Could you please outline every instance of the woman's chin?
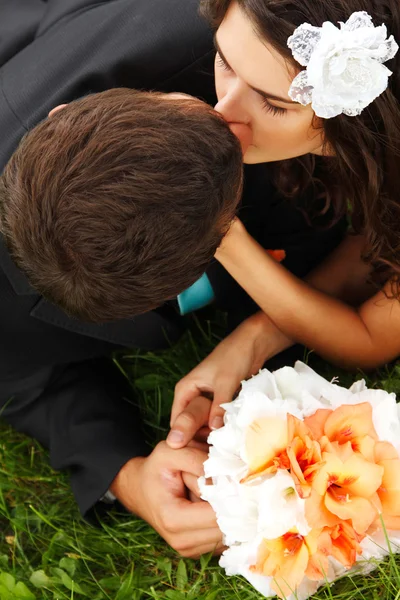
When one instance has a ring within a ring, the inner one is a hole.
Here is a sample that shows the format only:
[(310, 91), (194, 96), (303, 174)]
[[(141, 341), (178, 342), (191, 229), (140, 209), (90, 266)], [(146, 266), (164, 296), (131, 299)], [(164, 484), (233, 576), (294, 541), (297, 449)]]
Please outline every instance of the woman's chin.
[(271, 161), (271, 158), (267, 158), (260, 149), (253, 145), (250, 145), (245, 153), (243, 157), (243, 163), (249, 165), (253, 164), (257, 164)]

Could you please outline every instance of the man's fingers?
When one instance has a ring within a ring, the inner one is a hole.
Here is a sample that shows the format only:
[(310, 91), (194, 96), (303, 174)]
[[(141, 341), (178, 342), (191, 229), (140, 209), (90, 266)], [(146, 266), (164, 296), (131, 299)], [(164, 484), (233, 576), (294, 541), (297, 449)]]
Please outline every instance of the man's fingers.
[(209, 445), (205, 442), (201, 442), (196, 440), (197, 439), (194, 439), (188, 443), (187, 447), (199, 449), (201, 451), (205, 453), (208, 453), (209, 449)]
[(196, 434), (194, 438), (195, 441), (198, 442), (203, 443), (207, 443), (207, 441), (211, 431), (209, 427), (205, 426), (200, 429)]
[(186, 550), (182, 548), (180, 554), (185, 557), (194, 559), (198, 559), (202, 555), (211, 553), (215, 556), (219, 556), (223, 551), (227, 549), (225, 545), (221, 542), (217, 543), (218, 544), (212, 543), (207, 543), (201, 546), (197, 546), (193, 548), (187, 549)]
[(198, 477), (195, 476), (189, 473), (187, 473), (183, 472), (182, 475), (183, 481), (185, 485), (192, 494), (198, 499), (200, 499), (200, 490), (198, 486)]
[(200, 390), (194, 382), (187, 381), (187, 378), (185, 377), (176, 384), (175, 388), (174, 399), (171, 411), (170, 422), (171, 427), (180, 413), (184, 410), (191, 401), (200, 394)]
[(214, 556), (219, 556), (228, 548), (221, 542), (214, 546), (210, 547), (210, 544), (207, 544), (201, 547), (196, 549), (193, 554), (191, 554), (190, 558), (197, 559), (201, 556), (205, 554), (209, 554), (211, 551)]
[(196, 448), (190, 447), (186, 447), (176, 450), (170, 448), (166, 442), (162, 442), (157, 446), (160, 459), (158, 470), (161, 474), (171, 472), (183, 472), (190, 473), (198, 477), (205, 475), (203, 466), (208, 457), (208, 454)]
[[(177, 526), (183, 531), (198, 531), (210, 529), (218, 529), (219, 534), (220, 532), (218, 528), (215, 513), (210, 504), (206, 502), (193, 503), (186, 499), (178, 499), (176, 506), (179, 506), (179, 511), (176, 511), (178, 518)], [(199, 530), (199, 524), (201, 524), (201, 530)]]
[(170, 447), (174, 449), (182, 448), (188, 444), (194, 437), (198, 430), (207, 425), (209, 418), (209, 414), (211, 406), (211, 402), (207, 398), (200, 396), (196, 396), (187, 406), (184, 411), (180, 413), (172, 424), (172, 428), (167, 438), (167, 442)]
[(222, 404), (231, 402), (237, 390), (236, 386), (233, 387), (231, 382), (227, 383), (224, 387), (219, 386), (219, 388), (215, 390), (214, 398), (212, 404), (209, 417), (209, 426), (211, 430), (219, 429), (223, 426), (224, 422), (224, 416), (225, 412), (223, 408), (220, 408)]

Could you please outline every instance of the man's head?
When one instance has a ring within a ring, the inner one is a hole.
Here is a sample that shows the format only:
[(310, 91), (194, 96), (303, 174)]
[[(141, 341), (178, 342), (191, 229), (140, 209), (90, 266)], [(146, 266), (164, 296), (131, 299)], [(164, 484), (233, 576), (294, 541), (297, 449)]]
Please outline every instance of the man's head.
[(57, 111), (25, 136), (7, 165), (0, 181), (0, 227), (15, 262), (27, 275), (32, 285), (47, 298), (62, 307), (66, 312), (83, 320), (101, 322), (131, 317), (157, 307), (192, 284), (205, 270), (235, 214), (242, 187), (242, 156), (239, 143), (222, 118), (207, 105), (191, 97), (142, 92), (126, 89), (115, 89), (78, 100)]

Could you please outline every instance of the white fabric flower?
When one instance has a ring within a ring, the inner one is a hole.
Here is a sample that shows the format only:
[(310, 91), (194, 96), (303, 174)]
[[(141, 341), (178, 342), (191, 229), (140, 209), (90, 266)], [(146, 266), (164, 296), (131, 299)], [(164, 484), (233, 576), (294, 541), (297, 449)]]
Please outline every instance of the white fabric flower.
[(383, 64), (395, 57), (399, 47), (393, 36), (387, 37), (387, 29), (385, 25), (375, 27), (369, 14), (364, 11), (354, 13), (346, 23), (340, 23), (340, 28), (329, 22), (325, 22), (322, 27), (315, 27), (307, 23), (300, 26), (288, 40), (288, 44), (296, 61), (307, 68), (293, 80), (289, 93), (291, 99), (303, 105), (311, 104), (316, 116), (327, 119), (343, 114), (350, 116), (357, 116), (387, 89), (389, 76), (393, 73)]

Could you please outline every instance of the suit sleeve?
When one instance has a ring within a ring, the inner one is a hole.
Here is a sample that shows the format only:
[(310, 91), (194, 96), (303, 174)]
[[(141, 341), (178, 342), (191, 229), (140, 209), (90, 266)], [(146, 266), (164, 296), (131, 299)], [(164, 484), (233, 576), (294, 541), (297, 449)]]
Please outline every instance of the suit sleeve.
[[(46, 117), (49, 111), (59, 104), (69, 102), (85, 95), (116, 87), (179, 91), (201, 96), (210, 101), (214, 98), (212, 67), (213, 50), (212, 35), (207, 24), (198, 16), (198, 0), (111, 0), (103, 2), (84, 0), (49, 0), (39, 26), (31, 43), (22, 48), (0, 68), (2, 95), (0, 99), (0, 169), (4, 167), (24, 133)], [(207, 66), (202, 62), (207, 59)]]
[(87, 516), (90, 510), (105, 493), (119, 470), (131, 457), (147, 455), (149, 450), (144, 441), (137, 409), (129, 399), (132, 394), (128, 386), (109, 359), (100, 359), (82, 363), (54, 368), (43, 368), (24, 378), (0, 383), (0, 410), (2, 418), (16, 429), (35, 438), (49, 450), (51, 466), (57, 470), (68, 469), (71, 479), (71, 486), (82, 515)]

